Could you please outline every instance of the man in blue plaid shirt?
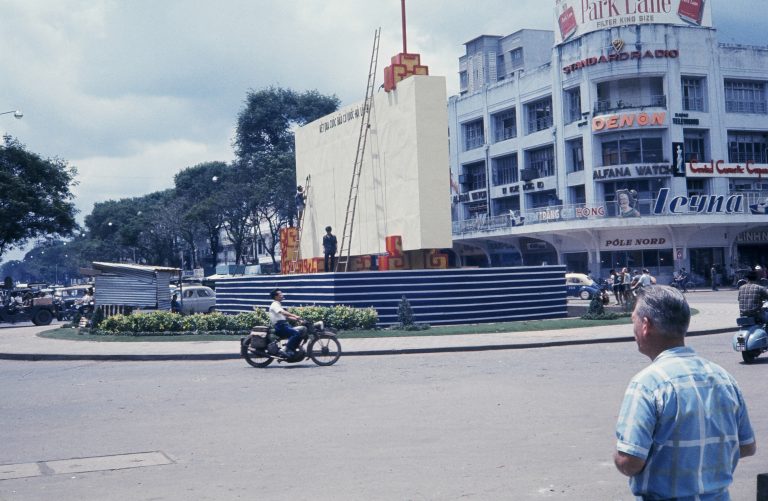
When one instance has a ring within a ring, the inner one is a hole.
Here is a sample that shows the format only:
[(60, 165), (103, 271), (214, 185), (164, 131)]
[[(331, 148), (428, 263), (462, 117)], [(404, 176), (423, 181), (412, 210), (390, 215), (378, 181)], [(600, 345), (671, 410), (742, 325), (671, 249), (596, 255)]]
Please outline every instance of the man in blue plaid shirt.
[(690, 309), (683, 295), (675, 289), (664, 286), (650, 286), (640, 290), (632, 317), (634, 334), (640, 352), (651, 359), (652, 363), (633, 377), (627, 388), (616, 427), (617, 445), (614, 462), (620, 472), (630, 477), (630, 487), (634, 495), (643, 500), (729, 500), (728, 488), (739, 459), (756, 453), (756, 442), (742, 394), (732, 376), (719, 366), (696, 355), (684, 342), (690, 319)]

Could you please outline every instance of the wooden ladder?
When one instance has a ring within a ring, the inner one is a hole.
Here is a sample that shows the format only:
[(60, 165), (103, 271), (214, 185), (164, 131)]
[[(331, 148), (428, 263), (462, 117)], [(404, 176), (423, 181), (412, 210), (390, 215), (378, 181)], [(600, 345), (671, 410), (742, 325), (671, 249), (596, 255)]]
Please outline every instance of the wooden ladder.
[(295, 257), (289, 263), (289, 273), (296, 273), (298, 269), (298, 263), (301, 259), (301, 241), (304, 228), (304, 219), (307, 212), (310, 192), (311, 176), (307, 175), (304, 185), (304, 207), (305, 207), (300, 216), (297, 213), (297, 243), (296, 241), (297, 249), (293, 256)]
[(375, 32), (371, 59), (369, 66), (369, 72), (366, 92), (360, 126), (357, 149), (350, 187), (348, 201), (338, 258), (335, 268), (336, 272), (347, 271), (350, 259), (351, 245), (360, 178), (366, 145), (370, 127), (370, 116), (373, 101), (381, 28), (378, 28)]

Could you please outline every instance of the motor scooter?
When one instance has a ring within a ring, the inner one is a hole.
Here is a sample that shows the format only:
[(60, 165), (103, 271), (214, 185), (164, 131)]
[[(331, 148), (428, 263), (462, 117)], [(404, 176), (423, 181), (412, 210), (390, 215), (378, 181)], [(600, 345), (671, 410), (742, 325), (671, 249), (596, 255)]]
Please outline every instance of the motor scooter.
[(315, 364), (322, 366), (329, 366), (335, 364), (341, 356), (341, 347), (334, 330), (325, 326), (322, 321), (311, 323), (306, 321), (296, 328), (302, 333), (302, 338), (292, 357), (285, 357), (283, 349), (287, 340), (278, 338), (272, 327), (255, 327), (249, 336), (241, 338), (241, 355), (250, 366), (261, 368), (266, 367), (276, 360), (280, 363), (296, 363), (310, 358)]
[[(744, 363), (751, 363), (761, 354), (768, 351), (768, 331), (765, 321), (761, 322), (750, 316), (741, 316), (736, 320), (740, 330), (734, 335), (732, 343), (734, 350), (741, 352)], [(763, 304), (762, 314), (765, 319), (765, 313), (768, 308), (768, 302)]]

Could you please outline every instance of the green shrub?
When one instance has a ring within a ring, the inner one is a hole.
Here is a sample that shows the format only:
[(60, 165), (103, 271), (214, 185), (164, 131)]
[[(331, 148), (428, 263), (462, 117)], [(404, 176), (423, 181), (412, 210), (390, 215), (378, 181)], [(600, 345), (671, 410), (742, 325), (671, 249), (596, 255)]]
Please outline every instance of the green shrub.
[(378, 312), (373, 308), (356, 308), (344, 305), (336, 305), (332, 307), (312, 306), (306, 306), (290, 308), (289, 311), (306, 319), (311, 322), (322, 321), (328, 327), (339, 330), (366, 329), (373, 329), (378, 321)]
[(399, 304), (398, 309), (398, 317), (399, 327), (402, 329), (406, 329), (406, 328), (415, 324), (414, 315), (413, 310), (410, 303), (405, 295), (403, 295)]
[[(165, 311), (140, 312), (129, 315), (118, 314), (104, 319), (95, 330), (102, 334), (149, 335), (165, 335), (195, 333), (203, 333), (210, 334), (222, 332), (231, 333), (241, 333), (249, 331), (254, 327), (268, 325), (268, 315), (263, 309), (256, 309), (252, 312), (240, 313), (236, 315), (227, 315), (217, 312), (209, 314), (197, 314), (185, 316)], [(354, 308), (347, 306), (321, 307), (316, 305), (296, 308), (291, 308), (290, 311), (312, 322), (323, 321), (327, 326), (338, 329), (372, 329), (378, 321), (378, 314), (374, 308)]]

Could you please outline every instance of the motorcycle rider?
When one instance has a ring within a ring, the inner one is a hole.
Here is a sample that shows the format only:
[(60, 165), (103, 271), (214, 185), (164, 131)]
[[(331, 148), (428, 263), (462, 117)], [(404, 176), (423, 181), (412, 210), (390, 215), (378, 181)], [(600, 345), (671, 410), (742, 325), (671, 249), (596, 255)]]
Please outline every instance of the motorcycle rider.
[(758, 322), (766, 322), (765, 315), (762, 308), (763, 302), (768, 300), (768, 288), (762, 286), (757, 283), (759, 279), (758, 271), (750, 271), (745, 275), (748, 283), (740, 287), (738, 293), (738, 298), (740, 313), (743, 316), (753, 317)]
[(290, 325), (287, 319), (298, 321), (302, 321), (302, 318), (289, 312), (283, 308), (281, 302), (284, 296), (280, 289), (276, 289), (270, 292), (270, 296), (273, 300), (269, 308), (268, 314), (276, 335), (281, 338), (289, 337), (285, 351), (280, 350), (280, 355), (286, 358), (290, 358), (294, 356), (296, 349), (301, 341), (302, 337), (301, 332)]

